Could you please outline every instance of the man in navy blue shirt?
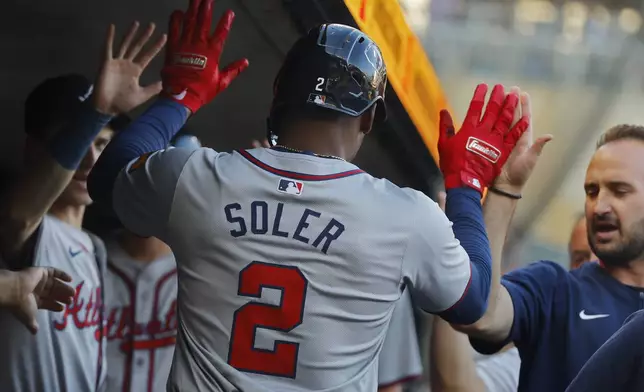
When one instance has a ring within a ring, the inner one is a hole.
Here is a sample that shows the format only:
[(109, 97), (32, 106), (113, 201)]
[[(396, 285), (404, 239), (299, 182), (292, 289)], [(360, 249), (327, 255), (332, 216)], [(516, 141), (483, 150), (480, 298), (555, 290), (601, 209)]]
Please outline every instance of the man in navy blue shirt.
[(643, 365), (644, 355), (644, 311), (638, 311), (629, 317), (622, 328), (607, 341), (589, 360), (568, 388), (566, 392), (611, 391), (644, 391), (644, 369)]
[[(500, 279), (501, 285), (493, 285), (488, 310), (482, 319), (472, 325), (455, 327), (470, 335), (473, 346), (482, 353), (493, 353), (513, 341), (521, 353), (522, 364), (518, 391), (564, 391), (586, 362), (604, 342), (621, 327), (625, 319), (634, 312), (644, 308), (644, 126), (621, 125), (608, 130), (602, 137), (588, 167), (584, 184), (586, 196), (585, 207), (589, 244), (601, 263), (587, 263), (570, 273), (554, 262), (542, 261), (511, 272)], [(501, 223), (510, 216), (517, 201), (506, 196), (505, 201), (495, 197), (486, 212), (486, 222), (495, 261), (493, 280), (498, 282), (502, 246), (506, 234)], [(507, 193), (519, 194), (529, 175), (519, 165), (504, 169), (499, 187)]]

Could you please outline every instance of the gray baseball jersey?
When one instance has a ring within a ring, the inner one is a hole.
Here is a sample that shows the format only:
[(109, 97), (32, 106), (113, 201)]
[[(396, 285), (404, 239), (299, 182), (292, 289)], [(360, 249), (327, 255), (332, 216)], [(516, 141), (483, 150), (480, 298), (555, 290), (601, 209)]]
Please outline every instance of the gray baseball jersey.
[(268, 149), (245, 150), (232, 153), (218, 153), (206, 147), (192, 151), (180, 148), (171, 148), (142, 156), (128, 165), (117, 178), (113, 193), (113, 205), (123, 224), (138, 235), (158, 237), (171, 246), (178, 264), (178, 303), (179, 327), (174, 361), (168, 382), (168, 391), (374, 391), (377, 387), (377, 361), (395, 304), (400, 298), (404, 282), (420, 307), (433, 313), (447, 309), (462, 297), (470, 278), (469, 258), (451, 230), (451, 224), (437, 204), (418, 191), (399, 188), (385, 180), (376, 179), (346, 161)]
[(378, 383), (380, 387), (406, 382), (423, 375), (423, 369), (419, 348), (418, 336), (416, 330), (411, 299), (409, 291), (405, 290), (397, 304), (395, 306), (379, 358), (378, 369)]
[(516, 392), (518, 388), (521, 363), (520, 355), (516, 346), (502, 352), (489, 355), (483, 355), (475, 352), (474, 357), (476, 364), (476, 370), (479, 376), (484, 383), (488, 392)]
[(119, 245), (116, 239), (109, 238), (106, 242), (108, 254), (108, 270), (106, 276), (106, 316), (107, 360), (109, 371), (107, 377), (107, 392), (152, 392), (165, 391), (174, 351), (177, 327), (176, 307), (177, 287), (175, 256), (171, 254), (149, 263), (142, 263), (131, 258)]
[(11, 315), (3, 311), (0, 315), (0, 329), (3, 333), (0, 342), (0, 389), (4, 392), (43, 392), (96, 391), (97, 377), (101, 385), (105, 377), (106, 366), (102, 365), (102, 373), (98, 374), (99, 360), (105, 363), (103, 345), (101, 341), (103, 335), (100, 330), (101, 284), (100, 273), (95, 256), (93, 243), (86, 233), (52, 216), (46, 215), (40, 225), (33, 261), (34, 266), (53, 266), (69, 273), (73, 277), (72, 285), (77, 289), (72, 302), (61, 314), (44, 311), (38, 313), (39, 332), (34, 336)]

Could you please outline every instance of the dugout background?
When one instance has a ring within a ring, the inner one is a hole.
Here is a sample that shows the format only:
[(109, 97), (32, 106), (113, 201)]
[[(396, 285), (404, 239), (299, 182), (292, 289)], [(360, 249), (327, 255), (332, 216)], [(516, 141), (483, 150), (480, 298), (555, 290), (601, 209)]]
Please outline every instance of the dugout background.
[[(0, 15), (0, 40), (3, 44), (3, 60), (0, 64), (0, 99), (3, 115), (0, 167), (9, 175), (18, 172), (22, 164), (23, 124), (23, 102), (30, 90), (43, 79), (64, 73), (77, 72), (93, 77), (98, 67), (100, 51), (107, 25), (111, 22), (117, 25), (117, 40), (133, 20), (156, 23), (158, 32), (165, 32), (168, 18), (173, 9), (186, 7), (188, 0), (157, 0), (131, 1), (127, 0), (50, 2), (44, 1), (9, 0), (3, 3), (4, 10)], [(250, 67), (231, 87), (189, 120), (187, 128), (208, 146), (222, 151), (250, 146), (251, 140), (263, 138), (265, 131), (265, 118), (270, 104), (273, 79), (290, 45), (309, 28), (320, 22), (336, 22), (355, 25), (342, 0), (219, 0), (214, 3), (217, 15), (227, 8), (233, 9), (237, 16), (223, 56), (224, 62), (243, 57), (249, 58)], [(368, 138), (356, 161), (359, 166), (378, 177), (385, 177), (402, 186), (410, 186), (432, 195), (438, 172), (435, 163), (393, 90), (390, 86), (386, 94), (390, 120)], [(162, 55), (151, 64), (142, 81), (146, 83), (158, 78)]]

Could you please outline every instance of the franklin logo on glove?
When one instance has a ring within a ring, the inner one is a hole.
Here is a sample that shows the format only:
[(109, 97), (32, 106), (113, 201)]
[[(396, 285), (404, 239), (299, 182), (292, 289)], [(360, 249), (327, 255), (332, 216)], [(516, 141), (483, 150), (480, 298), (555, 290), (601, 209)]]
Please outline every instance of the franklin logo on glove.
[(467, 150), (468, 150), (479, 155), (493, 163), (497, 162), (501, 155), (500, 151), (493, 146), (480, 140), (473, 137), (469, 137), (468, 142), (466, 146)]
[(199, 69), (205, 69), (207, 62), (207, 57), (199, 55), (194, 54), (182, 53), (178, 53), (174, 55), (174, 64), (176, 65), (193, 67)]

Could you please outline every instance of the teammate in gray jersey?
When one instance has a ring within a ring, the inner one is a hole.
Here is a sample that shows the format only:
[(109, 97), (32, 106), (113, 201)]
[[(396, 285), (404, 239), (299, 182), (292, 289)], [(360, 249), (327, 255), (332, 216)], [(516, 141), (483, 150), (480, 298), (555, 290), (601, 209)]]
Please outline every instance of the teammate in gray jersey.
[(108, 376), (106, 392), (135, 392), (142, 391), (157, 392), (164, 391), (171, 365), (176, 341), (177, 321), (176, 307), (177, 295), (177, 273), (175, 259), (169, 247), (155, 237), (143, 238), (123, 229), (105, 240), (108, 253), (108, 272), (106, 278), (106, 324)]
[[(164, 391), (172, 362), (176, 340), (177, 324), (176, 304), (177, 300), (177, 272), (175, 260), (170, 248), (160, 240), (154, 237), (142, 237), (121, 228), (105, 238), (108, 255), (108, 266), (106, 278), (106, 314), (107, 362), (110, 370), (107, 375), (106, 392), (137, 392), (141, 391), (158, 392)], [(175, 138), (172, 144), (182, 148), (197, 149), (202, 145), (195, 136), (184, 133)]]
[(87, 79), (79, 75), (66, 75), (46, 80), (32, 91), (25, 104), (25, 128), (27, 135), (25, 157), (26, 169), (20, 178), (6, 193), (0, 212), (0, 252), (5, 263), (12, 269), (20, 270), (31, 266), (63, 269), (70, 275), (75, 290), (73, 298), (61, 313), (39, 312), (36, 319), (40, 331), (35, 337), (8, 314), (0, 314), (0, 330), (4, 331), (0, 344), (0, 388), (4, 392), (61, 391), (92, 391), (100, 389), (105, 376), (102, 321), (102, 268), (100, 264), (101, 242), (80, 229), (85, 208), (91, 202), (86, 185), (87, 175), (98, 157), (111, 138), (116, 114), (128, 111), (144, 102), (159, 91), (160, 85), (144, 88), (138, 86), (138, 78), (149, 61), (163, 46), (164, 40), (159, 41), (154, 47), (139, 55), (140, 50), (153, 32), (153, 25), (132, 45), (137, 26), (131, 29), (118, 53), (110, 53), (115, 29), (111, 26), (106, 38), (105, 56), (95, 89)]
[(440, 162), (448, 194), (447, 217), (427, 195), (372, 177), (350, 163), (375, 121), (385, 119), (386, 69), (379, 48), (368, 36), (349, 26), (330, 24), (320, 25), (295, 43), (276, 79), (269, 128), (282, 146), (222, 153), (204, 147), (194, 151), (166, 146), (189, 117), (223, 90), (249, 63), (244, 59), (220, 70), (218, 61), (235, 14), (226, 12), (211, 36), (212, 0), (192, 0), (188, 12), (175, 11), (171, 18), (162, 97), (111, 142), (90, 175), (87, 185), (93, 198), (111, 203), (125, 227), (142, 236), (155, 236), (170, 245), (177, 260), (179, 289), (177, 308), (179, 318), (177, 344), (167, 390), (172, 391), (376, 391), (378, 360), (394, 308), (406, 289), (422, 309), (461, 324), (475, 323), (485, 311), (490, 286), (491, 258), (481, 208), (482, 190), (493, 182), (529, 123), (529, 117), (514, 120), (519, 98), (517, 93), (506, 94), (502, 85), (495, 86), (485, 107), (487, 85), (478, 86), (462, 128), (457, 134), (448, 115), (441, 115)]

